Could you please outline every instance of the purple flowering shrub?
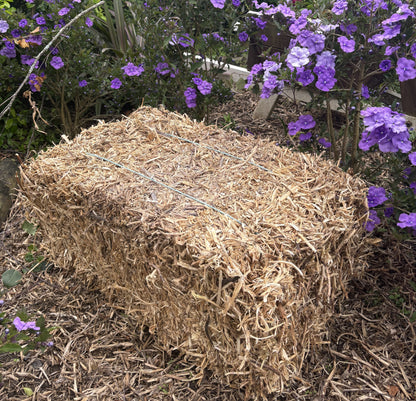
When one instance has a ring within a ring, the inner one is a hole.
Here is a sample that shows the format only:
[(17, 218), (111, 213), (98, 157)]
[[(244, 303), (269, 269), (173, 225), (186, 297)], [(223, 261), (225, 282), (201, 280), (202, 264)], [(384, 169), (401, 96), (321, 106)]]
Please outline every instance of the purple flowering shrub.
[[(416, 48), (414, 30), (416, 11), (408, 1), (362, 0), (358, 1), (336, 0), (319, 1), (320, 8), (302, 8), (299, 1), (295, 7), (290, 2), (275, 4), (253, 1), (254, 7), (266, 18), (273, 18), (281, 33), (286, 32), (291, 38), (289, 46), (285, 52), (267, 57), (265, 62), (253, 66), (247, 81), (246, 89), (255, 85), (262, 86), (261, 97), (267, 97), (281, 90), (284, 86), (302, 87), (310, 92), (313, 101), (305, 107), (313, 112), (318, 105), (327, 111), (327, 124), (301, 130), (300, 123), (306, 116), (299, 116), (299, 121), (289, 123), (288, 130), (289, 135), (298, 137), (300, 143), (316, 140), (345, 169), (359, 173), (365, 178), (370, 179), (364, 172), (368, 170), (364, 163), (364, 153), (381, 152), (385, 165), (377, 170), (379, 177), (372, 176), (369, 198), (370, 216), (366, 227), (370, 231), (385, 218), (395, 222), (398, 227), (416, 231), (415, 217), (416, 203), (415, 191), (416, 181), (403, 179), (403, 169), (416, 165), (415, 138), (411, 136), (404, 115), (383, 100), (383, 94), (387, 87), (398, 89), (401, 82), (416, 78)], [(345, 118), (341, 129), (334, 127), (330, 103), (335, 99)], [(319, 136), (322, 127), (326, 135)], [(382, 216), (384, 208), (388, 210), (387, 215)], [(396, 165), (394, 169), (390, 168), (390, 163)]]
[[(0, 9), (0, 20), (7, 22), (8, 27), (0, 35), (2, 41), (0, 45), (0, 103), (6, 102), (24, 79), (30, 68), (34, 63), (35, 67), (22, 91), (13, 106), (20, 124), (26, 126), (25, 135), (9, 137), (10, 128), (17, 124), (10, 122), (11, 114), (0, 120), (0, 130), (3, 127), (6, 134), (0, 138), (0, 146), (25, 151), (29, 147), (37, 149), (57, 141), (62, 132), (71, 137), (78, 133), (82, 126), (87, 126), (100, 116), (108, 115), (113, 107), (112, 102), (116, 103), (115, 112), (120, 111), (123, 106), (122, 99), (113, 96), (110, 84), (111, 76), (123, 75), (121, 68), (126, 62), (109, 60), (108, 56), (102, 53), (97, 46), (96, 35), (90, 30), (91, 20), (88, 16), (81, 18), (67, 30), (61, 38), (51, 46), (48, 52), (35, 64), (35, 58), (52, 37), (87, 5), (75, 0), (61, 13), (63, 5), (45, 1), (26, 3), (25, 9), (20, 9), (10, 14), (3, 13)], [(38, 117), (33, 121), (31, 107), (27, 99), (29, 97), (39, 108), (42, 119)], [(43, 133), (35, 132), (35, 123)], [(137, 96), (144, 94), (137, 91)]]
[[(211, 104), (217, 104), (230, 99), (231, 91), (218, 76), (235, 55), (241, 55), (241, 43), (238, 37), (240, 32), (234, 30), (234, 22), (247, 12), (246, 1), (230, 1), (221, 8), (214, 7), (210, 0), (201, 0), (196, 8), (189, 2), (174, 2), (151, 0), (144, 2), (134, 2), (124, 9), (120, 1), (114, 0), (112, 11), (110, 1), (105, 8), (105, 16), (93, 12), (77, 20), (37, 63), (23, 90), (31, 91), (31, 99), (42, 106), (42, 116), (48, 127), (39, 119), (36, 124), (49, 134), (40, 138), (56, 141), (58, 136), (63, 133), (71, 137), (98, 119), (113, 118), (138, 107), (142, 103), (154, 106), (162, 104), (168, 108), (188, 113), (198, 118), (205, 117)], [(10, 14), (0, 11), (0, 63), (2, 67), (0, 74), (0, 103), (6, 100), (20, 84), (39, 53), (60, 28), (64, 27), (78, 14), (96, 1), (73, 0), (63, 3), (46, 0), (27, 0), (23, 7)], [(28, 102), (19, 102), (19, 108), (29, 108)], [(196, 97), (189, 97), (189, 88), (196, 90)], [(208, 59), (219, 62), (209, 68)], [(10, 146), (12, 142), (6, 141), (3, 146)]]

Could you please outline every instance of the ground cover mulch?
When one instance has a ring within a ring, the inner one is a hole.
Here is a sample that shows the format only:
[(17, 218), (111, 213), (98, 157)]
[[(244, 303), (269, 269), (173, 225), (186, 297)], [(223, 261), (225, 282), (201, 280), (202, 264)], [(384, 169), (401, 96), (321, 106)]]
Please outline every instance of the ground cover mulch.
[[(244, 391), (224, 386), (219, 379), (207, 372), (202, 380), (197, 380), (195, 366), (176, 352), (169, 353), (157, 348), (151, 334), (139, 331), (140, 323), (135, 322), (115, 305), (109, 304), (103, 294), (55, 266), (50, 266), (45, 270), (32, 272), (4, 297), (5, 303), (0, 309), (11, 317), (21, 307), (35, 316), (43, 314), (52, 332), (53, 346), (43, 351), (32, 351), (27, 355), (0, 355), (0, 400), (113, 400), (222, 400), (243, 401)], [(271, 394), (268, 400), (311, 400), (416, 400), (416, 241), (398, 241), (387, 235), (374, 238), (374, 252), (370, 260), (370, 266), (360, 280), (353, 281), (347, 289), (349, 297), (337, 300), (334, 315), (328, 323), (326, 343), (320, 351), (309, 354), (304, 363), (302, 374), (286, 387), (282, 394)], [(296, 110), (283, 100), (268, 121), (253, 121), (251, 117), (257, 100), (253, 95), (240, 94), (231, 103), (219, 107), (211, 113), (209, 122), (223, 125), (230, 123), (255, 135), (266, 135), (280, 144), (287, 140), (283, 132), (283, 124), (296, 118)], [(31, 266), (24, 258), (30, 246), (39, 240), (20, 229), (25, 217), (18, 203), (0, 232), (0, 273), (11, 268), (20, 269)], [(30, 388), (34, 393), (30, 396), (26, 395), (23, 388)]]

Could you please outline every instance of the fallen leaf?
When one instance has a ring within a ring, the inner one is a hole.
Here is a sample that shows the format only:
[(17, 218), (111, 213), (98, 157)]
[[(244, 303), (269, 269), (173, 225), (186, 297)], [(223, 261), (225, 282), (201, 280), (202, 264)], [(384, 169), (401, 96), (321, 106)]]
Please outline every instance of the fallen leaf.
[(392, 385), (388, 387), (388, 394), (393, 397), (395, 397), (399, 392), (399, 388), (397, 386), (393, 385)]

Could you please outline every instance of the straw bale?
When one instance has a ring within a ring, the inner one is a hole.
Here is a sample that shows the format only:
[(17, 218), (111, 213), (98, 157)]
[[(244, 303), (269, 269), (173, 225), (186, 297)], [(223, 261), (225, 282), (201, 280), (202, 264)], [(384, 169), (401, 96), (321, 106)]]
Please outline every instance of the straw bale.
[(331, 314), (334, 298), (345, 292), (348, 281), (366, 266), (366, 253), (362, 227), (368, 213), (363, 182), (345, 173), (333, 164), (315, 156), (293, 152), (272, 142), (222, 130), (165, 110), (143, 107), (121, 121), (98, 125), (83, 131), (78, 137), (45, 151), (23, 169), (21, 179), (22, 197), (30, 218), (40, 225), (44, 251), (55, 264), (72, 270), (90, 285), (96, 286), (153, 333), (159, 345), (167, 349), (178, 348), (197, 364), (201, 377), (205, 370), (211, 371), (229, 385), (245, 387), (247, 397), (282, 391), (284, 384), (300, 377), (303, 360), (310, 349), (323, 343), (326, 323)]

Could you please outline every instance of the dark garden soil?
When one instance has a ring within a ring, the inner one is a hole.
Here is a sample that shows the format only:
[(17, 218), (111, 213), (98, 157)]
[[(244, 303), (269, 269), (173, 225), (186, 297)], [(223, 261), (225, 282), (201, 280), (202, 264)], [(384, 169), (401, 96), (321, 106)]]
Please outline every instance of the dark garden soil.
[[(180, 355), (167, 353), (155, 347), (153, 337), (139, 332), (139, 323), (133, 321), (120, 310), (108, 303), (105, 296), (56, 266), (51, 266), (46, 270), (33, 272), (25, 276), (24, 280), (4, 297), (5, 303), (0, 309), (11, 317), (21, 307), (34, 315), (44, 315), (52, 333), (53, 346), (43, 351), (31, 351), (27, 356), (0, 354), (0, 400), (22, 400), (131, 401), (136, 400), (211, 401), (218, 400), (243, 401), (244, 391), (227, 387), (207, 372), (202, 381), (195, 379), (195, 366)], [(327, 326), (327, 335), (321, 349), (310, 353), (298, 378), (289, 384), (281, 395), (270, 395), (269, 400), (283, 401), (308, 400), (312, 401), (325, 400), (416, 400), (416, 241), (398, 241), (386, 235), (381, 238), (374, 237), (374, 253), (370, 258), (370, 265), (361, 279), (353, 280), (347, 289), (348, 297), (337, 301), (334, 314)], [(280, 143), (287, 141), (282, 124), (296, 115), (293, 105), (282, 101), (268, 121), (255, 121), (251, 118), (257, 99), (252, 94), (239, 94), (234, 101), (219, 107), (211, 114), (209, 122), (243, 131), (247, 130), (254, 135), (265, 135)], [(29, 246), (38, 240), (22, 231), (23, 212), (16, 204), (8, 220), (0, 230), (0, 274), (9, 268), (21, 269), (30, 265), (24, 258)], [(23, 388), (32, 389), (33, 395), (27, 396)]]

